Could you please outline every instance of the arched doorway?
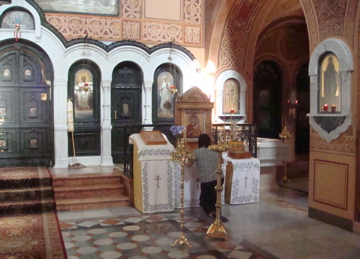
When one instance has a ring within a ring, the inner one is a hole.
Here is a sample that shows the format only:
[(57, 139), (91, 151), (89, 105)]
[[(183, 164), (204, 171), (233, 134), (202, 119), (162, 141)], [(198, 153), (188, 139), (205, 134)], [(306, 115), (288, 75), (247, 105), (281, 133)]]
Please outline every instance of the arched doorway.
[[(152, 119), (155, 126), (154, 129), (160, 129), (167, 137), (170, 143), (175, 144), (176, 140), (170, 130), (170, 125), (175, 123), (175, 100), (177, 99), (178, 95), (182, 93), (183, 89), (182, 84), (183, 79), (181, 70), (175, 64), (169, 63), (164, 63), (157, 67), (154, 74), (152, 89)], [(167, 129), (163, 128), (166, 127)]]
[[(114, 163), (124, 163), (125, 159), (124, 154), (130, 150), (126, 150), (127, 145), (126, 141), (128, 141), (127, 136), (132, 132), (125, 132), (127, 126), (134, 125), (138, 125), (142, 123), (142, 89), (143, 75), (139, 66), (132, 62), (123, 62), (116, 66), (113, 72), (111, 87), (111, 111), (112, 133), (112, 155)], [(128, 158), (131, 154), (127, 154)]]
[(275, 62), (267, 60), (259, 64), (256, 68), (254, 74), (254, 122), (258, 128), (258, 136), (266, 138), (278, 138), (282, 128), (281, 113), (282, 89), (282, 76), (280, 68)]
[(21, 166), (52, 166), (54, 162), (53, 113), (53, 105), (51, 93), (53, 82), (53, 67), (49, 58), (45, 52), (39, 47), (27, 41), (21, 40), (15, 43), (13, 39), (2, 42), (0, 50), (0, 118), (1, 122), (0, 137), (0, 167)]
[[(176, 96), (182, 93), (182, 74), (180, 70), (176, 65), (169, 63), (164, 63), (157, 68), (154, 74), (154, 78), (152, 90), (152, 94), (153, 106), (152, 115), (154, 124), (174, 123), (175, 119), (174, 115), (175, 113), (175, 109), (174, 111)], [(175, 89), (178, 91), (173, 94), (170, 92), (171, 88)]]
[[(74, 142), (76, 149), (75, 151), (77, 156), (81, 156), (100, 155), (101, 151), (101, 136), (100, 113), (100, 83), (101, 79), (100, 70), (96, 64), (88, 60), (81, 60), (72, 65), (69, 72), (68, 89), (68, 98), (73, 99), (74, 111), (74, 125), (75, 129), (74, 134)], [(74, 156), (72, 145), (72, 137), (69, 133), (68, 139), (69, 147), (69, 156)]]
[(298, 105), (297, 103), (296, 124), (296, 130), (295, 137), (296, 135), (295, 144), (295, 153), (300, 154), (309, 153), (310, 132), (310, 128), (309, 121), (307, 115), (310, 111), (310, 79), (308, 73), (308, 64), (303, 64), (300, 68), (298, 72), (296, 80), (297, 95)]

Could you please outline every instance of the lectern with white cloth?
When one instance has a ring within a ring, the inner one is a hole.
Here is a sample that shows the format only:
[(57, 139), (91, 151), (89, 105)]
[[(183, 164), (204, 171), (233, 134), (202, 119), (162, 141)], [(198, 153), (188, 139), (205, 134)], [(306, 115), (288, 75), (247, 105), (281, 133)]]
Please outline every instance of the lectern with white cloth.
[(255, 158), (245, 159), (235, 159), (227, 158), (226, 174), (225, 187), (225, 199), (226, 203), (231, 204), (243, 204), (259, 202), (260, 176), (260, 160)]
[(174, 210), (175, 203), (174, 196), (174, 164), (170, 159), (171, 152), (175, 149), (165, 136), (164, 137), (167, 141), (167, 143), (163, 145), (146, 145), (140, 135), (141, 134), (134, 134), (130, 136), (129, 143), (134, 145), (133, 152), (133, 164), (134, 202), (136, 209), (144, 213), (150, 213), (172, 211)]

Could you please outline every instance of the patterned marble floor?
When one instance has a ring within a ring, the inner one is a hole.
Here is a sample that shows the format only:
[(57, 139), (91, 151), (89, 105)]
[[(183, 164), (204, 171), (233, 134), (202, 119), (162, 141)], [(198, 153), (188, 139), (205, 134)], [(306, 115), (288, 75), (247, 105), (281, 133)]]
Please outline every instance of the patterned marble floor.
[(82, 258), (132, 258), (130, 259), (141, 258), (196, 258), (201, 259), (210, 258), (276, 258), (247, 241), (240, 238), (229, 238), (229, 240), (210, 238), (206, 237), (206, 233), (209, 227), (214, 221), (206, 217), (199, 207), (185, 210), (184, 217), (184, 225), (183, 232), (186, 239), (192, 247), (175, 241), (184, 241), (180, 237), (180, 214), (178, 210), (170, 213), (152, 214), (140, 214), (128, 216), (121, 216), (99, 219), (95, 219), (71, 221), (65, 221), (61, 223), (62, 232), (69, 259)]
[[(183, 233), (192, 246), (188, 248), (185, 244), (181, 245), (171, 246), (180, 236), (179, 228), (180, 216), (179, 211), (167, 213), (143, 214), (131, 207), (125, 207), (78, 211), (59, 211), (58, 215), (67, 252), (69, 259), (108, 258), (140, 259), (147, 258), (186, 258), (209, 259), (221, 258), (244, 259), (270, 258), (293, 259), (336, 259), (340, 258), (355, 259), (360, 258), (360, 235), (321, 222), (308, 217), (307, 202), (307, 194), (286, 188), (279, 189), (260, 193), (260, 202), (251, 204), (222, 206), (222, 214), (230, 220), (223, 224), (229, 237), (228, 241), (206, 237), (206, 231), (213, 222), (203, 214), (200, 208), (186, 209), (184, 218), (185, 224)], [(356, 232), (360, 233), (358, 225)]]

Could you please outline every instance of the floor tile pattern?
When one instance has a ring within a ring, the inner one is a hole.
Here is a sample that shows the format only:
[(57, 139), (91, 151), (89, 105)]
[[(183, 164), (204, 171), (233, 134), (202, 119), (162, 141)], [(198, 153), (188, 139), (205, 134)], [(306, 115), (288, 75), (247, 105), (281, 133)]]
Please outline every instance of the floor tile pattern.
[(60, 223), (67, 252), (69, 259), (82, 258), (80, 259), (95, 258), (120, 258), (129, 259), (154, 258), (158, 259), (167, 258), (211, 259), (234, 258), (245, 258), (249, 259), (268, 258), (277, 258), (243, 239), (229, 238), (228, 241), (206, 237), (206, 231), (213, 222), (210, 218), (206, 218), (200, 209), (185, 210), (183, 233), (191, 245), (189, 248), (186, 244), (180, 244), (172, 245), (179, 237), (180, 215), (178, 211), (168, 213), (154, 214), (144, 214), (125, 216), (119, 216), (107, 218), (100, 218), (86, 219), (71, 221), (64, 221)]

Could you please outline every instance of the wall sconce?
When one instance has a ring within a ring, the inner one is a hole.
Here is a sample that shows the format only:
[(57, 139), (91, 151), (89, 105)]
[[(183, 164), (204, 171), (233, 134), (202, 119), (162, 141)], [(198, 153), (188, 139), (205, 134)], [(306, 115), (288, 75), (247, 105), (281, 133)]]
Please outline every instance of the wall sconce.
[(199, 61), (196, 59), (194, 59), (193, 62), (194, 66), (196, 70), (196, 72), (201, 73), (201, 69)]
[(206, 71), (207, 75), (210, 75), (211, 76), (215, 73), (216, 69), (215, 64), (210, 60), (209, 60), (207, 65), (206, 67)]
[(288, 107), (289, 106), (294, 106), (298, 105), (298, 100), (292, 100), (294, 101), (287, 100)]

